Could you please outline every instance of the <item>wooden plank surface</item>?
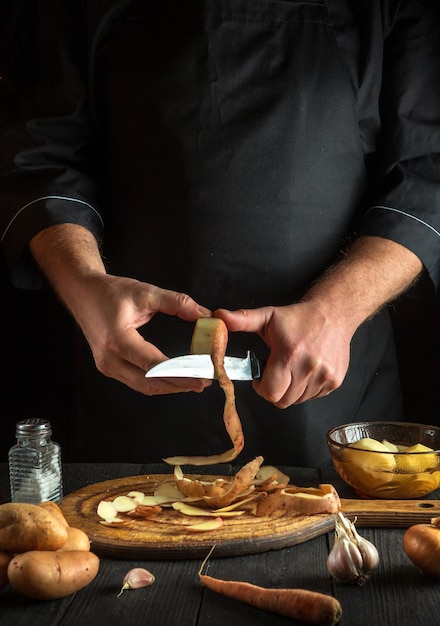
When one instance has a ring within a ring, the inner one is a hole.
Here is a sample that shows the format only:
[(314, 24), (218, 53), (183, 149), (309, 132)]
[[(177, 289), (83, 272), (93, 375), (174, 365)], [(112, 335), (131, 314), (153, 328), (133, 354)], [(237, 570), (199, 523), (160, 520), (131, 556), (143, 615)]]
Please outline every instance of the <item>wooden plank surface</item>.
[[(215, 531), (196, 533), (187, 530), (185, 524), (193, 523), (193, 519), (183, 516), (179, 512), (166, 509), (165, 522), (159, 514), (154, 521), (147, 518), (133, 521), (128, 527), (105, 527), (96, 513), (99, 502), (135, 491), (152, 494), (157, 487), (166, 482), (174, 483), (173, 477), (167, 474), (150, 474), (124, 477), (105, 481), (90, 485), (68, 495), (61, 503), (61, 508), (70, 525), (81, 529), (88, 534), (94, 551), (101, 555), (119, 558), (135, 557), (154, 559), (177, 559), (202, 558), (215, 543), (217, 556), (227, 556), (251, 554), (288, 547), (311, 540), (332, 530), (334, 526), (334, 516), (326, 514), (307, 516), (291, 512), (272, 517), (259, 517), (249, 514), (224, 520), (224, 525)], [(440, 502), (432, 500), (427, 508), (426, 501), (379, 501), (342, 499), (342, 509), (351, 519), (356, 518), (358, 525), (406, 527), (414, 523), (429, 521), (433, 517), (440, 514)], [(212, 480), (220, 476), (206, 475), (205, 480)]]
[[(100, 573), (93, 582), (75, 595), (58, 600), (43, 602), (29, 600), (8, 587), (0, 591), (0, 626), (71, 626), (95, 624), (110, 626), (136, 626), (140, 624), (192, 626), (286, 626), (292, 622), (283, 617), (257, 610), (204, 589), (196, 576), (202, 560), (151, 560), (132, 555), (125, 559), (101, 558)], [(279, 550), (241, 556), (220, 557), (214, 552), (204, 571), (221, 579), (242, 580), (268, 587), (299, 587), (328, 593), (338, 598), (343, 608), (343, 616), (339, 626), (397, 626), (439, 626), (440, 581), (422, 576), (409, 560), (402, 549), (403, 528), (364, 528), (360, 533), (376, 545), (380, 554), (379, 566), (365, 586), (334, 583), (326, 570), (326, 560), (333, 541), (333, 533), (324, 534), (310, 541)], [(167, 468), (126, 464), (66, 464), (64, 468), (65, 493), (69, 493), (102, 480), (149, 472), (161, 472)], [(353, 498), (353, 492), (342, 484), (330, 466), (322, 474), (310, 468), (285, 468), (293, 481), (304, 486), (331, 481), (345, 498)], [(145, 567), (154, 573), (157, 581), (150, 587), (125, 593), (117, 597), (124, 574), (132, 567)], [(3, 494), (7, 494), (7, 464), (0, 464), (0, 483)], [(306, 626), (296, 621), (295, 626)], [(440, 498), (438, 491), (433, 499)]]

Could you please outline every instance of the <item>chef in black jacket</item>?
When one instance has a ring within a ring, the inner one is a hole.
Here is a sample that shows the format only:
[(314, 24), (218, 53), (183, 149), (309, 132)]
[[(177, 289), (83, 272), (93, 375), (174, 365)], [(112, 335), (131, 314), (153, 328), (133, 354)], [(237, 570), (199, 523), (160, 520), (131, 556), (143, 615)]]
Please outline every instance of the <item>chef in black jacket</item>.
[(324, 433), (334, 425), (352, 421), (401, 419), (403, 415), (391, 326), (385, 305), (410, 287), (433, 292), (440, 282), (440, 38), (438, 10), (432, 0), (389, 0), (355, 3), (339, 0), (63, 0), (9, 2), (2, 43), (2, 107), (9, 108), (1, 129), (0, 235), (4, 254), (14, 285), (28, 289), (40, 286), (45, 276), (78, 323), (71, 411), (69, 445), (64, 456), (73, 460), (153, 462), (169, 455), (218, 453), (231, 447), (222, 422), (223, 394), (215, 383), (205, 389), (201, 380), (146, 380), (143, 373), (160, 360), (188, 352), (195, 319), (215, 313), (224, 319), (230, 331), (228, 354), (241, 357), (250, 348), (268, 362), (261, 381), (236, 383), (237, 404), (246, 442), (237, 463), (263, 454), (267, 463), (313, 466), (328, 459)]

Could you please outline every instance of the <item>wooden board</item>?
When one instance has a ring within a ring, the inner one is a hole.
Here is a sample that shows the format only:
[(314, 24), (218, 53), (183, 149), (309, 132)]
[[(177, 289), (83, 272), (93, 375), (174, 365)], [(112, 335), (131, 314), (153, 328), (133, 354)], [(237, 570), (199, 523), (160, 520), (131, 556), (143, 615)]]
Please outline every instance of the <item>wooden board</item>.
[[(100, 523), (96, 510), (100, 501), (106, 499), (113, 499), (132, 490), (150, 494), (165, 481), (173, 482), (173, 475), (154, 474), (134, 476), (106, 481), (87, 486), (66, 496), (60, 505), (69, 524), (83, 530), (90, 538), (93, 551), (100, 555), (115, 558), (170, 560), (193, 558), (203, 558), (215, 543), (215, 556), (231, 556), (257, 553), (287, 547), (304, 542), (334, 530), (334, 515), (325, 514), (308, 516), (287, 513), (275, 519), (268, 517), (258, 517), (248, 514), (235, 518), (225, 519), (222, 527), (214, 531), (197, 533), (186, 530), (184, 526), (172, 522), (173, 518), (181, 516), (177, 511), (171, 512), (170, 521), (137, 520), (127, 527), (108, 527)], [(350, 518), (357, 517), (357, 526), (368, 525), (403, 527), (427, 521), (436, 516), (440, 516), (440, 501), (342, 500), (342, 509)], [(218, 478), (213, 476), (203, 476), (207, 480)]]

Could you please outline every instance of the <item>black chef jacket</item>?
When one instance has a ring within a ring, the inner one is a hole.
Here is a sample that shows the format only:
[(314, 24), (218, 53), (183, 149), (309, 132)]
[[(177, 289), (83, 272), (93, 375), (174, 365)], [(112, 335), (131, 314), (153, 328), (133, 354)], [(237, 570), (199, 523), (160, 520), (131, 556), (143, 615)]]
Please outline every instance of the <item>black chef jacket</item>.
[[(281, 305), (297, 301), (357, 233), (393, 239), (413, 251), (423, 262), (427, 281), (437, 287), (440, 280), (440, 149), (439, 12), (432, 0), (389, 0), (355, 3), (344, 0), (44, 0), (40, 2), (11, 2), (2, 44), (3, 102), (0, 208), (0, 235), (11, 278), (19, 288), (35, 287), (41, 280), (27, 253), (27, 242), (42, 228), (65, 221), (83, 225), (101, 238), (109, 271), (187, 293), (211, 309)], [(222, 393), (215, 384), (203, 393), (147, 398), (96, 372), (87, 344), (79, 338), (70, 424), (69, 454), (73, 460), (156, 461), (167, 455), (218, 453), (230, 447), (221, 418)], [(326, 397), (280, 411), (256, 395), (249, 383), (236, 383), (237, 403), (245, 434), (245, 448), (238, 461), (262, 454), (269, 463), (312, 466), (327, 459), (325, 432), (334, 425), (352, 421), (403, 418), (392, 335), (386, 311), (360, 327), (352, 341), (350, 367), (342, 387)], [(193, 325), (160, 315), (139, 332), (171, 356), (188, 352)], [(251, 348), (264, 358), (266, 348), (257, 337), (231, 333), (228, 354), (242, 355)]]

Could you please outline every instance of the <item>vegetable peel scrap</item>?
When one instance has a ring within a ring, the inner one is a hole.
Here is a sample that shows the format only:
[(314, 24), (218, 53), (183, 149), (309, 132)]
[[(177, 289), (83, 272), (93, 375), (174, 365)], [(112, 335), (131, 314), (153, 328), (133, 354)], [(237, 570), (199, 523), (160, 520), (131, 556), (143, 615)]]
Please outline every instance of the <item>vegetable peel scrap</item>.
[(231, 449), (219, 454), (204, 456), (177, 456), (165, 458), (165, 462), (171, 465), (192, 465), (197, 466), (227, 463), (235, 459), (244, 447), (244, 437), (241, 422), (236, 407), (234, 385), (227, 375), (224, 365), (224, 360), (228, 338), (228, 332), (226, 326), (222, 320), (217, 318), (203, 318), (196, 321), (190, 352), (194, 354), (210, 354), (214, 368), (214, 375), (225, 395), (225, 402), (223, 412), (224, 425), (233, 445)]
[[(151, 505), (138, 504), (134, 501), (135, 506), (126, 512), (117, 511), (118, 504), (122, 502), (126, 507), (125, 500), (118, 496), (112, 501), (104, 500), (99, 503), (97, 511), (103, 525), (118, 527), (128, 525), (135, 521), (144, 519), (149, 521), (176, 524), (191, 530), (190, 526), (197, 525), (196, 531), (211, 531), (221, 527), (224, 521), (241, 517), (246, 513), (258, 517), (278, 515), (293, 512), (297, 514), (313, 515), (321, 513), (335, 513), (341, 508), (338, 494), (332, 485), (321, 484), (318, 488), (304, 488), (291, 485), (286, 487), (285, 482), (279, 484), (275, 477), (272, 483), (259, 481), (255, 476), (264, 458), (258, 457), (239, 470), (234, 477), (215, 477), (211, 480), (204, 480), (200, 478), (184, 477), (187, 483), (195, 482), (202, 484), (206, 492), (210, 493), (209, 485), (222, 486), (224, 493), (211, 497), (202, 495), (198, 498), (181, 495), (163, 502), (163, 493), (178, 496), (178, 486), (182, 484), (181, 470), (177, 472), (176, 484), (165, 483), (161, 485), (151, 494), (142, 496), (141, 502), (149, 501)], [(140, 499), (139, 491), (135, 498)]]

